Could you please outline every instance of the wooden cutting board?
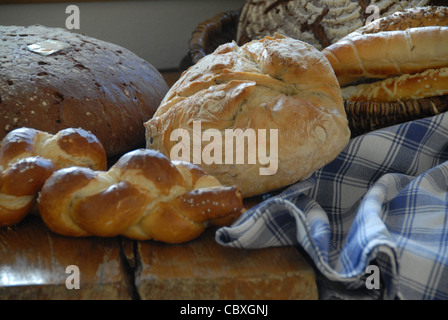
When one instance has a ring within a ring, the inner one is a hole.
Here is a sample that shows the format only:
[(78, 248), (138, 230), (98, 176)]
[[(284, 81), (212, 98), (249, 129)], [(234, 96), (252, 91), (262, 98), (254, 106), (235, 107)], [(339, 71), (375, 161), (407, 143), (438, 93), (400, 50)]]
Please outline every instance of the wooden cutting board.
[[(146, 299), (180, 300), (219, 299), (318, 299), (314, 271), (301, 254), (293, 247), (272, 248), (252, 250), (226, 248), (219, 245), (214, 241), (215, 229), (209, 229), (197, 239), (187, 243), (174, 245), (160, 243), (153, 241), (135, 241), (119, 237), (109, 238), (84, 238), (78, 239), (59, 236), (48, 230), (39, 217), (29, 216), (17, 226), (0, 229), (0, 299), (66, 300), (71, 299), (119, 300)], [(79, 282), (74, 281), (74, 275), (78, 275)], [(74, 287), (78, 282), (79, 288)]]

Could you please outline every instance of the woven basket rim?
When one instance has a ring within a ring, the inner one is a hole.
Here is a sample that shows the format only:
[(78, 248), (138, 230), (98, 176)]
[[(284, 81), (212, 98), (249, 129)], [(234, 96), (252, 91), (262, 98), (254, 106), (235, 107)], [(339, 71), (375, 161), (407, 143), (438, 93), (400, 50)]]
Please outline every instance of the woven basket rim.
[(194, 64), (210, 52), (207, 51), (205, 47), (210, 38), (215, 37), (217, 33), (225, 31), (225, 27), (235, 23), (235, 29), (240, 14), (240, 10), (231, 10), (229, 11), (225, 11), (217, 14), (211, 18), (204, 21), (199, 24), (194, 30), (192, 34), (191, 38), (189, 42), (189, 53), (192, 63)]

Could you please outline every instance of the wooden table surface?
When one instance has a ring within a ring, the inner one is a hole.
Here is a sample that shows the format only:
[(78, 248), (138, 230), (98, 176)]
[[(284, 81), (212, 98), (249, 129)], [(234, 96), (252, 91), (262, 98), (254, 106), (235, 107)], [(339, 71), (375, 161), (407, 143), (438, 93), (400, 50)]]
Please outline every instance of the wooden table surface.
[[(57, 235), (49, 231), (38, 216), (30, 215), (18, 225), (6, 228), (0, 228), (0, 299), (67, 300), (130, 300), (141, 299), (148, 300), (157, 299), (161, 300), (242, 299), (255, 300), (296, 299), (307, 300), (318, 299), (318, 295), (314, 271), (302, 254), (294, 247), (270, 248), (253, 250), (228, 248), (218, 245), (214, 239), (215, 229), (210, 228), (198, 238), (187, 243), (174, 245), (161, 243), (154, 241), (136, 241), (121, 237), (107, 238), (70, 238)], [(176, 80), (177, 74), (164, 74), (169, 84)]]

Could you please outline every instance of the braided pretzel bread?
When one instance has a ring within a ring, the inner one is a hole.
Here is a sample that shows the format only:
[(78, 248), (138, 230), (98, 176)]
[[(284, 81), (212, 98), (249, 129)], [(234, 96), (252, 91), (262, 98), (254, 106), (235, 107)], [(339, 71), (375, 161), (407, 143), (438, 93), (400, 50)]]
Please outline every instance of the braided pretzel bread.
[(21, 128), (12, 131), (5, 136), (1, 143), (0, 150), (0, 226), (8, 226), (20, 222), (33, 208), (37, 195), (47, 178), (56, 170), (69, 166), (84, 166), (100, 170), (106, 168), (107, 162), (106, 155), (102, 145), (94, 135), (82, 129), (64, 129), (53, 135), (46, 132), (30, 128)]
[(235, 187), (224, 187), (212, 176), (207, 174), (195, 165), (184, 162), (171, 161), (158, 151), (147, 149), (137, 149), (124, 155), (107, 171), (98, 171), (79, 167), (65, 168), (54, 173), (45, 183), (39, 196), (38, 203), (41, 216), (46, 225), (54, 232), (64, 236), (81, 237), (93, 236), (108, 237), (120, 235), (139, 240), (154, 240), (170, 243), (179, 243), (191, 240), (200, 235), (209, 224), (226, 225), (240, 215), (243, 209), (241, 192)]
[(403, 12), (398, 12), (375, 21), (357, 30), (324, 49), (322, 51), (330, 62), (341, 86), (366, 78), (384, 79), (390, 76), (418, 73), (433, 68), (448, 67), (448, 7), (421, 7), (407, 10)]

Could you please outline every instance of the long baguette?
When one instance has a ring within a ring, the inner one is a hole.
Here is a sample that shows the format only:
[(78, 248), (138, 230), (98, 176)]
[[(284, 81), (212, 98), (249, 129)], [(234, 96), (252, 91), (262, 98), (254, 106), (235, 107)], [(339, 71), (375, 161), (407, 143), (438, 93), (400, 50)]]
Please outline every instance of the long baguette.
[(429, 69), (448, 66), (448, 27), (440, 26), (429, 26), (396, 31), (388, 31), (352, 36), (341, 40), (323, 50), (324, 54), (330, 62), (341, 86), (365, 78), (386, 78), (392, 76), (417, 73)]

